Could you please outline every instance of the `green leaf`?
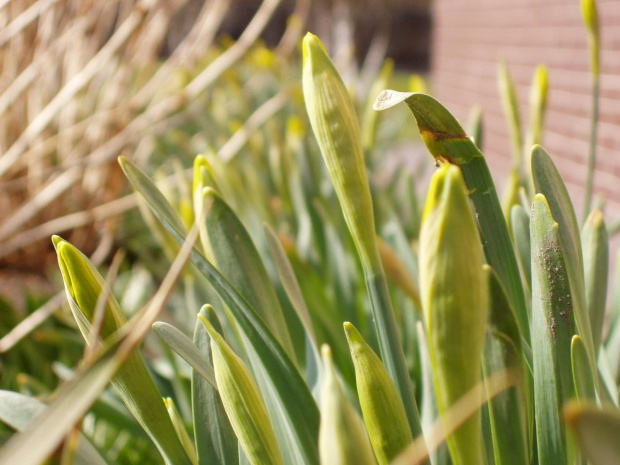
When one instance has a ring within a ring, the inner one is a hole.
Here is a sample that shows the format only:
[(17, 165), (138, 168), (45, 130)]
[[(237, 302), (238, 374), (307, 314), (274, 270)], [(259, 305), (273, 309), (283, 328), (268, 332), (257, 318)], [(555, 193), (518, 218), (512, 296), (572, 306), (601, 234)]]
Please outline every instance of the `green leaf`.
[[(609, 330), (604, 345), (605, 350), (607, 357), (612, 379), (613, 379), (616, 386), (620, 378), (620, 312), (610, 312)], [(612, 287), (610, 307), (611, 309), (620, 307), (620, 249), (616, 254), (616, 263), (614, 275), (612, 278)]]
[[(485, 339), (488, 299), (487, 280), (483, 270), (483, 255), (478, 231), (464, 181), (458, 167), (446, 163), (432, 177), (424, 212), (420, 240), (420, 286), (436, 395), (440, 414), (443, 420), (447, 410), (482, 379), (480, 364)], [(483, 462), (483, 439), (481, 433), (481, 418), (478, 412), (452, 435), (447, 440), (453, 462), (457, 465)]]
[(483, 370), (485, 380), (489, 379), (493, 374), (510, 369), (519, 376), (519, 382), (513, 387), (503, 392), (488, 403), (489, 409), (495, 459), (496, 465), (519, 465), (529, 463), (528, 430), (528, 396), (530, 380), (525, 377), (530, 375), (525, 366), (522, 351), (521, 339), (515, 316), (502, 285), (495, 273), (487, 265), (486, 270), (489, 283), (489, 316), (483, 360)]
[(360, 130), (353, 104), (343, 81), (318, 38), (308, 32), (303, 41), (303, 86), (305, 103), (310, 122), (339, 200), (340, 205), (363, 267), (383, 362), (395, 382), (406, 409), (412, 434), (417, 435), (421, 433), (418, 410), (402, 347), (398, 330), (377, 245), (372, 201), (361, 142)]
[(554, 220), (545, 197), (541, 194), (537, 194), (534, 200), (531, 219), (532, 271), (532, 346), (534, 369), (534, 394), (538, 457), (539, 465), (572, 463), (574, 451), (570, 450), (561, 416), (561, 409), (564, 403), (573, 397), (574, 390), (571, 361), (570, 344), (575, 331), (573, 319), (573, 303), (566, 264), (562, 250), (558, 224)]
[(468, 132), (472, 140), (479, 150), (483, 151), (483, 146), (484, 138), (483, 140), (484, 132), (483, 117), (481, 107), (475, 106), (470, 112), (468, 128)]
[(208, 359), (203, 355), (195, 344), (177, 328), (165, 322), (157, 322), (153, 324), (153, 331), (175, 352), (184, 359), (187, 363), (216, 389), (217, 387), (212, 366)]
[(594, 351), (597, 355), (601, 343), (606, 304), (609, 267), (609, 243), (603, 215), (600, 210), (594, 210), (589, 216), (583, 227), (581, 236), (583, 249), (586, 300), (592, 333)]
[(317, 342), (311, 318), (298, 281), (295, 275), (291, 264), (276, 234), (269, 225), (265, 222), (264, 229), (268, 247), (283, 287), (307, 334), (316, 349)]
[(408, 421), (403, 403), (400, 398), (396, 386), (379, 358), (357, 330), (351, 323), (345, 322), (344, 327), (352, 358), (355, 366), (357, 391), (364, 420), (372, 446), (379, 464), (387, 464), (392, 460), (409, 444), (414, 440), (408, 427)]
[(610, 403), (618, 407), (620, 406), (619, 391), (610, 366), (609, 358), (606, 347), (602, 346), (599, 351), (598, 363), (599, 377), (601, 384), (600, 394), (601, 396), (600, 403)]
[(201, 200), (204, 204), (206, 211), (205, 226), (201, 239), (206, 256), (229, 281), (232, 286), (238, 291), (259, 314), (267, 326), (276, 337), (291, 359), (295, 362), (295, 353), (283, 313), (272, 283), (258, 252), (247, 230), (234, 212), (215, 190), (208, 188), (204, 188)]
[[(162, 455), (171, 463), (188, 463), (188, 458), (175, 432), (159, 391), (154, 382), (139, 351), (129, 356), (122, 367), (111, 382), (130, 411), (156, 445)], [(67, 241), (55, 236), (53, 241), (56, 248), (69, 303), (73, 314), (85, 339), (90, 341), (91, 323), (99, 296), (103, 291), (104, 279), (87, 257)], [(101, 333), (102, 337), (107, 338), (114, 334), (126, 321), (114, 296), (110, 295), (106, 307)]]
[(532, 281), (531, 283), (531, 257), (530, 234), (530, 217), (526, 209), (519, 205), (514, 205), (511, 210), (511, 225), (513, 238), (517, 250), (520, 266), (531, 294)]
[(402, 102), (406, 103), (412, 112), (417, 122), (419, 130), (428, 149), (438, 163), (449, 163), (457, 165), (461, 170), (473, 205), (486, 259), (489, 264), (498, 274), (506, 290), (513, 308), (516, 314), (522, 336), (529, 342), (529, 324), (526, 304), (518, 265), (501, 206), (489, 169), (482, 153), (467, 136), (459, 123), (449, 111), (439, 102), (428, 95), (416, 93), (404, 93), (386, 90), (377, 97), (374, 109), (383, 110)]
[[(256, 312), (222, 274), (195, 249), (191, 255), (191, 261), (208, 280), (230, 310), (242, 332), (252, 367), (257, 372), (257, 381), (264, 396), (282, 453), (290, 455), (290, 460), (285, 456), (285, 463), (303, 463), (314, 464), (318, 463), (318, 446), (319, 412), (313, 397), (300, 374), (279, 343)], [(136, 190), (143, 196), (154, 213), (179, 243), (183, 242), (183, 232), (177, 228), (178, 223), (170, 215), (171, 208), (163, 196), (149, 178), (127, 159), (121, 157), (119, 161), (126, 175)]]
[[(35, 422), (41, 413), (45, 411), (46, 405), (35, 399), (16, 392), (6, 391), (0, 391), (0, 421), (20, 432), (25, 430)], [(101, 456), (89, 440), (81, 433), (80, 437), (75, 455), (75, 465), (104, 465), (107, 463)]]
[(565, 415), (568, 425), (573, 431), (582, 452), (592, 465), (608, 465), (620, 463), (620, 429), (620, 413), (614, 409), (607, 409), (601, 410), (593, 406), (585, 406), (574, 403), (570, 403), (565, 410)]
[(347, 398), (338, 379), (333, 362), (329, 346), (323, 345), (321, 349), (325, 372), (321, 387), (321, 424), (319, 438), (319, 447), (321, 458), (321, 463), (337, 465), (359, 465), (366, 464), (371, 465), (376, 463), (374, 454), (363, 422), (359, 415)]
[(184, 422), (172, 398), (169, 397), (164, 399), (164, 402), (178, 437), (182, 444), (189, 458), (193, 465), (198, 465), (198, 460), (194, 446), (194, 444), (186, 430)]
[(515, 167), (510, 173), (507, 179), (502, 201), (506, 224), (509, 230), (512, 230), (511, 219), (511, 211), (512, 207), (519, 204), (520, 200), (521, 181), (518, 170)]
[(589, 400), (593, 402), (596, 400), (596, 393), (595, 391), (586, 350), (582, 340), (578, 334), (572, 337), (571, 346), (571, 354), (573, 378), (576, 396), (579, 401)]
[(532, 150), (532, 173), (536, 192), (544, 195), (548, 204), (551, 215), (558, 224), (558, 233), (567, 275), (570, 283), (570, 291), (573, 307), (573, 313), (578, 332), (582, 339), (586, 348), (596, 385), (596, 362), (589, 316), (587, 312), (585, 297), (582, 248), (578, 224), (573, 206), (567, 189), (555, 165), (546, 151), (541, 146), (534, 146)]
[(292, 266), (280, 241), (269, 225), (265, 223), (264, 226), (265, 235), (270, 253), (274, 261), (278, 275), (288, 298), (304, 328), (308, 339), (308, 344), (306, 353), (306, 357), (308, 380), (308, 385), (312, 392), (315, 392), (319, 385), (323, 369), (318, 352), (317, 344), (318, 344), (312, 321), (298, 281), (294, 273)]
[[(199, 465), (224, 464), (235, 464), (239, 462), (239, 455), (238, 442), (222, 403), (216, 387), (208, 382), (197, 369), (192, 369), (192, 405), (195, 440)], [(210, 344), (210, 338), (203, 324), (197, 318), (194, 334), (194, 343), (201, 354), (212, 364), (212, 354)], [(216, 330), (221, 334), (221, 325), (212, 307), (204, 306), (200, 311), (200, 315), (209, 320)]]
[(283, 463), (267, 410), (258, 388), (248, 368), (203, 315), (197, 317), (205, 327), (211, 338), (211, 347), (216, 378), (222, 403), (240, 444), (249, 460), (253, 465), (268, 464), (278, 465)]

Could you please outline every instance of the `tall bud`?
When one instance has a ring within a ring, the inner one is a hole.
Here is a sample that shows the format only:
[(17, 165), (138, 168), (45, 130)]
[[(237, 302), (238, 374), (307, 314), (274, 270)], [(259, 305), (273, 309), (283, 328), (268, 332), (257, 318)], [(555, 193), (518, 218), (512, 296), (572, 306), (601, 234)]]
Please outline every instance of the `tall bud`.
[(348, 91), (341, 78), (320, 41), (316, 36), (308, 33), (303, 40), (303, 89), (306, 107), (311, 126), (326, 164), (343, 211), (344, 216), (365, 268), (375, 271), (380, 270), (381, 266), (375, 238), (374, 217), (370, 192), (361, 142), (361, 137), (358, 119)]
[(199, 314), (198, 317), (208, 332), (211, 338), (211, 345), (215, 377), (224, 408), (241, 446), (252, 465), (267, 464), (279, 465), (283, 463), (265, 404), (258, 388), (249, 370), (240, 358), (236, 355), (223, 338), (203, 315)]
[[(167, 464), (190, 464), (188, 457), (176, 433), (161, 396), (139, 352), (135, 351), (124, 363), (123, 366), (111, 380), (119, 395), (130, 411), (156, 445)], [(55, 247), (70, 308), (84, 338), (88, 342), (92, 340), (92, 326), (99, 297), (103, 292), (105, 281), (96, 268), (85, 255), (70, 243), (57, 236), (53, 236), (52, 240)], [(106, 302), (99, 337), (104, 340), (111, 336), (125, 324), (126, 318), (114, 296), (109, 294)]]
[(600, 31), (598, 14), (596, 2), (595, 0), (581, 0), (581, 6), (583, 19), (589, 33), (589, 37), (591, 56), (591, 66), (592, 72), (595, 77), (598, 77), (600, 65)]
[[(483, 271), (483, 255), (480, 238), (466, 187), (459, 168), (453, 165), (444, 164), (435, 174), (431, 183), (424, 213), (420, 241), (420, 283), (423, 308), (427, 327), (428, 343), (439, 410), (441, 415), (463, 395), (481, 381), (480, 364), (485, 335), (488, 293), (486, 280)], [(484, 463), (480, 418), (477, 413), (447, 439), (454, 465)]]
[(331, 349), (327, 345), (323, 345), (321, 352), (325, 373), (321, 385), (321, 421), (319, 435), (319, 449), (322, 465), (371, 465), (376, 463), (366, 430), (361, 418), (349, 401), (343, 391), (336, 373), (332, 357)]
[(345, 322), (344, 327), (355, 368), (357, 391), (364, 420), (377, 460), (379, 464), (387, 464), (397, 456), (413, 439), (408, 423), (405, 408), (394, 383), (380, 359), (351, 323)]

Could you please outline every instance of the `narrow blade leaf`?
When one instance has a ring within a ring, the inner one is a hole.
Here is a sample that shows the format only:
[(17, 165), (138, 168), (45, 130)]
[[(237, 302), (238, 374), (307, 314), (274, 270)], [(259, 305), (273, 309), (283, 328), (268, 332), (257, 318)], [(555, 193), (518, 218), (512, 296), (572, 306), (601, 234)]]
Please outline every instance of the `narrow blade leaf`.
[(515, 385), (488, 402), (495, 460), (496, 465), (521, 465), (529, 462), (528, 432), (527, 417), (528, 409), (527, 405), (528, 381), (525, 377), (529, 374), (525, 369), (519, 332), (515, 316), (501, 283), (494, 272), (486, 267), (489, 284), (489, 319), (483, 358), (483, 368), (485, 381), (494, 374), (506, 370), (511, 370), (520, 377)]
[(406, 103), (415, 117), (419, 130), (428, 149), (438, 163), (451, 163), (460, 167), (471, 198), (487, 262), (497, 273), (505, 288), (516, 314), (521, 334), (529, 342), (529, 323), (523, 288), (516, 258), (500, 202), (489, 169), (482, 153), (468, 137), (457, 120), (441, 103), (428, 95), (417, 93), (405, 93), (385, 90), (377, 98), (374, 109), (383, 110), (402, 102)]
[(532, 346), (534, 369), (534, 393), (536, 409), (535, 414), (539, 464), (543, 465), (561, 463), (572, 463), (568, 446), (564, 425), (561, 419), (561, 409), (564, 403), (572, 398), (574, 393), (570, 350), (571, 339), (575, 333), (573, 318), (573, 302), (557, 224), (552, 216), (546, 200), (542, 194), (537, 194), (534, 200), (531, 223), (532, 265)]
[(203, 355), (195, 344), (177, 328), (165, 322), (157, 322), (153, 324), (153, 331), (175, 352), (180, 356), (197, 372), (217, 390), (217, 387), (212, 366), (208, 359)]
[[(291, 455), (293, 463), (299, 460), (311, 464), (318, 463), (318, 446), (319, 412), (313, 397), (297, 369), (257, 313), (221, 273), (194, 248), (190, 260), (202, 274), (206, 277), (228, 307), (236, 320), (243, 335), (253, 369), (260, 370), (264, 377), (257, 380), (265, 397), (272, 396), (266, 401), (279, 444), (282, 440), (287, 445), (280, 445), (283, 453)], [(121, 157), (120, 162), (126, 175), (134, 187), (145, 199), (153, 212), (178, 242), (183, 243), (183, 234), (170, 214), (171, 208), (161, 193), (148, 177), (128, 160)], [(285, 462), (290, 462), (284, 457)]]
[[(235, 464), (239, 462), (239, 451), (238, 442), (215, 386), (209, 383), (198, 370), (192, 369), (192, 405), (195, 439), (199, 465), (222, 464)], [(212, 365), (212, 354), (210, 344), (210, 338), (203, 324), (197, 319), (194, 334), (194, 344)], [(212, 307), (206, 306), (200, 310), (200, 315), (209, 320), (216, 330), (221, 334), (221, 325)]]
[(570, 291), (574, 306), (573, 313), (578, 332), (582, 339), (587, 351), (595, 382), (595, 387), (598, 383), (596, 375), (596, 361), (589, 315), (586, 306), (584, 282), (584, 268), (581, 242), (578, 223), (569, 194), (560, 174), (548, 153), (541, 146), (534, 146), (532, 150), (532, 174), (536, 193), (540, 193), (544, 195), (547, 201), (551, 215), (558, 224), (558, 233), (563, 256), (566, 264), (566, 270), (570, 284)]

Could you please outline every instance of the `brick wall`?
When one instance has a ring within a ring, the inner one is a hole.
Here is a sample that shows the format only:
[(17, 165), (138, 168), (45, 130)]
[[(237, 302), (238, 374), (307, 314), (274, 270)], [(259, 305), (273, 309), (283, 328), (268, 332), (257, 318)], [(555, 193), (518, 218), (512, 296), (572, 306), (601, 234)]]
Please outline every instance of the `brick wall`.
[[(432, 57), (433, 93), (465, 124), (472, 105), (478, 103), (483, 107), (485, 130), (485, 152), (496, 179), (504, 180), (510, 166), (511, 152), (508, 130), (499, 99), (497, 81), (497, 61), (503, 56), (516, 83), (520, 101), (522, 123), (527, 127), (529, 88), (536, 65), (542, 62), (548, 66), (550, 90), (543, 145), (553, 157), (571, 192), (580, 216), (588, 150), (591, 81), (589, 71), (589, 55), (586, 31), (581, 19), (579, 0), (435, 0), (433, 8), (433, 48)], [(594, 182), (595, 195), (605, 196), (608, 200), (607, 213), (620, 214), (620, 0), (598, 0), (602, 31), (600, 123), (599, 127), (598, 152)]]

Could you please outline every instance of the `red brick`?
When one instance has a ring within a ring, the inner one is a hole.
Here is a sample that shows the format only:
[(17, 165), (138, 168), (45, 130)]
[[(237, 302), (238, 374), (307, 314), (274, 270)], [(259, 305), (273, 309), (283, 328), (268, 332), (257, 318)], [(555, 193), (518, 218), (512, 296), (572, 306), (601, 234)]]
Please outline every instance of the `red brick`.
[[(582, 21), (578, 2), (571, 0), (472, 0), (465, 2), (454, 0), (437, 0), (434, 4), (433, 88), (436, 95), (464, 123), (473, 104), (481, 104), (485, 127), (485, 151), (493, 172), (506, 176), (512, 154), (510, 137), (499, 99), (497, 80), (497, 62), (502, 56), (507, 63), (518, 92), (523, 129), (527, 129), (529, 88), (535, 68), (540, 62), (548, 65), (550, 87), (544, 144), (556, 162), (579, 206), (582, 202), (590, 131), (591, 95), (590, 61), (586, 31)], [(597, 148), (599, 156), (596, 166), (595, 192), (609, 198), (608, 210), (620, 214), (620, 153), (620, 3), (616, 0), (603, 0), (598, 3), (602, 27), (602, 67)]]

